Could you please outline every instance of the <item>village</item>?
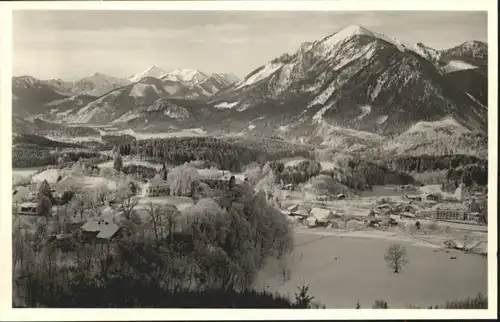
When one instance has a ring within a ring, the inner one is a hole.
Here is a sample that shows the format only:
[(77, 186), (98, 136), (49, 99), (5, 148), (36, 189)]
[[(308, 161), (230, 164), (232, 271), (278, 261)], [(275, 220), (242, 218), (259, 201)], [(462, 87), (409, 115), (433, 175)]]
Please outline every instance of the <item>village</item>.
[[(406, 194), (400, 197), (380, 198), (365, 216), (360, 216), (364, 221), (374, 225), (379, 224), (385, 220), (388, 223), (397, 223), (397, 219), (422, 219), (446, 222), (454, 222), (466, 224), (486, 224), (486, 220), (480, 209), (479, 203), (484, 203), (488, 197), (480, 192), (476, 192), (473, 196), (465, 195), (464, 191), (465, 189), (462, 183), (454, 194), (445, 196), (441, 193), (436, 193)], [(294, 203), (283, 209), (283, 213), (289, 216), (299, 218), (306, 223), (310, 227), (327, 225), (329, 219), (342, 217), (338, 215), (337, 206), (346, 204), (347, 196), (343, 193), (332, 196), (321, 195), (316, 197), (316, 200), (312, 200), (308, 203), (314, 207), (306, 211), (300, 207), (300, 203), (295, 203), (288, 201), (286, 204)], [(292, 190), (291, 185), (287, 185), (282, 189)]]
[[(152, 205), (169, 205), (181, 212), (194, 204), (193, 192), (199, 184), (216, 189), (223, 187), (231, 180), (241, 184), (248, 181), (244, 174), (236, 174), (216, 169), (203, 169), (187, 168), (177, 173), (178, 178), (168, 176), (169, 169), (160, 165), (155, 166), (155, 175), (149, 179), (142, 179), (121, 173), (108, 164), (86, 166), (84, 162), (76, 162), (71, 169), (48, 169), (33, 176), (29, 184), (16, 186), (13, 192), (13, 213), (23, 216), (40, 216), (39, 196), (41, 191), (50, 198), (51, 208), (47, 216), (56, 216), (63, 208), (67, 214), (67, 204), (73, 199), (80, 199), (72, 209), (73, 215), (65, 219), (72, 229), (78, 229), (92, 239), (103, 242), (109, 241), (120, 232), (120, 223), (123, 217), (123, 212), (131, 209), (143, 219), (147, 220)], [(395, 195), (388, 194), (380, 196), (362, 196), (347, 192), (334, 194), (304, 192), (304, 187), (283, 183), (272, 188), (264, 187), (267, 200), (282, 212), (296, 228), (319, 228), (346, 231), (360, 231), (368, 229), (382, 231), (414, 231), (415, 235), (424, 226), (435, 226), (439, 223), (448, 227), (455, 227), (476, 230), (486, 230), (486, 211), (487, 192), (477, 191), (472, 193), (461, 184), (453, 194), (441, 192), (438, 186), (416, 187), (408, 185), (403, 186), (385, 187), (385, 191), (396, 191)], [(444, 246), (461, 244), (450, 239), (440, 239), (439, 243)], [(50, 238), (64, 238), (61, 233)], [(125, 199), (128, 205), (123, 205)]]

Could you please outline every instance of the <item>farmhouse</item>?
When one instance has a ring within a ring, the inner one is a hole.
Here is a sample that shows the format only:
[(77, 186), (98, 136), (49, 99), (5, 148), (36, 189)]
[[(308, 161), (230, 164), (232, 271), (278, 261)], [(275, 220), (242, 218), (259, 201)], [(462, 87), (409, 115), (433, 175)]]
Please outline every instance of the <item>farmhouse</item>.
[(111, 219), (107, 218), (92, 218), (87, 221), (81, 228), (82, 232), (89, 238), (93, 238), (105, 240), (109, 240), (118, 232), (120, 228), (117, 224), (113, 223)]
[(309, 222), (309, 218), (313, 219), (314, 218), (316, 222), (322, 222), (326, 221), (328, 216), (332, 214), (332, 213), (330, 210), (322, 208), (318, 208), (315, 207), (314, 209), (313, 207), (309, 213), (310, 215), (308, 219)]
[(163, 195), (170, 195), (170, 187), (167, 183), (167, 182), (162, 179), (158, 173), (157, 175), (146, 183), (143, 187), (143, 196), (148, 197), (158, 196)]

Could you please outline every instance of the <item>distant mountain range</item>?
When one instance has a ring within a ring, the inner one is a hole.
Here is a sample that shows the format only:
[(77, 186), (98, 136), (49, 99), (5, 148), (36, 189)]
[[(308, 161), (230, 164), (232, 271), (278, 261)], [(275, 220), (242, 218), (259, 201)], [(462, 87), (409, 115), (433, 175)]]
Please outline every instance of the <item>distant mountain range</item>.
[(343, 133), (372, 133), (371, 137), (393, 137), (414, 129), (417, 124), (449, 124), (463, 128), (465, 132), (487, 133), (487, 69), (488, 47), (485, 42), (469, 41), (447, 50), (435, 50), (423, 44), (408, 44), (353, 24), (318, 41), (302, 43), (295, 53), (282, 55), (257, 68), (240, 81), (234, 74), (216, 73), (209, 75), (195, 69), (179, 69), (167, 72), (155, 65), (124, 80), (97, 73), (73, 82), (57, 80), (38, 80), (29, 76), (13, 77), (13, 113), (18, 117), (31, 119), (38, 118), (53, 122), (88, 124), (105, 124), (142, 131), (154, 131), (192, 127), (241, 135), (256, 134), (283, 137), (292, 140), (314, 140), (326, 144), (332, 135), (342, 129)]

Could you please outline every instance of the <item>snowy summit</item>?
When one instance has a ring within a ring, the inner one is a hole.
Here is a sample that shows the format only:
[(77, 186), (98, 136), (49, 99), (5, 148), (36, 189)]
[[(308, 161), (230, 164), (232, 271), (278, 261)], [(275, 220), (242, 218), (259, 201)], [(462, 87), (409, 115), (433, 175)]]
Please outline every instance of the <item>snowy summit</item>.
[(176, 69), (166, 74), (163, 78), (167, 80), (174, 81), (179, 81), (185, 83), (198, 83), (208, 78), (209, 76), (195, 69)]
[(161, 78), (163, 77), (168, 73), (166, 72), (160, 68), (154, 65), (139, 74), (134, 75), (129, 78), (129, 80), (133, 82), (137, 82), (146, 77), (150, 77)]

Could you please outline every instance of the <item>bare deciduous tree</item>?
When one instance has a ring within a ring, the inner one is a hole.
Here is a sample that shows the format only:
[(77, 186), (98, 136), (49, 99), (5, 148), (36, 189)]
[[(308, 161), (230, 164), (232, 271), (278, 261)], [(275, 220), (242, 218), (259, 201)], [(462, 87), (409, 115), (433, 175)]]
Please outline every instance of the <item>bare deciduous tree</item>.
[(122, 212), (124, 217), (129, 220), (130, 220), (134, 211), (134, 209), (138, 203), (138, 199), (133, 197), (133, 195), (130, 194), (121, 198), (118, 204), (118, 210)]
[(407, 265), (409, 261), (408, 262), (407, 256), (406, 249), (405, 247), (398, 244), (392, 244), (392, 245), (388, 247), (384, 256), (385, 261), (388, 263), (389, 267), (393, 268), (395, 273), (399, 273), (405, 265)]
[(384, 300), (376, 300), (373, 305), (372, 308), (375, 309), (388, 309), (388, 305), (386, 301)]

